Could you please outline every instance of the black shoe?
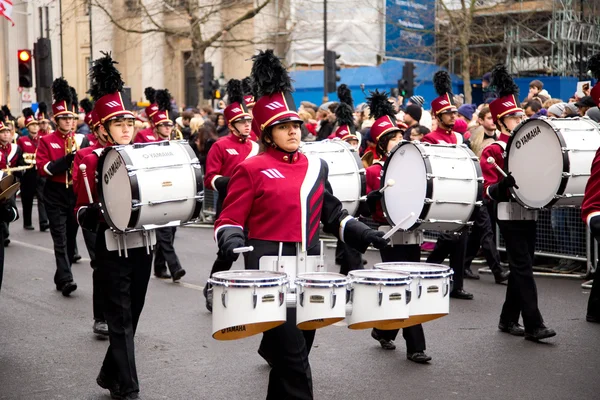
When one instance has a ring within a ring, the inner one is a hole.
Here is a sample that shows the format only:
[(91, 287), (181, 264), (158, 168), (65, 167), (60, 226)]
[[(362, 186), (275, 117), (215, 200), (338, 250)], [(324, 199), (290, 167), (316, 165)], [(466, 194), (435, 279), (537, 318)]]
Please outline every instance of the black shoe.
[(43, 232), (47, 231), (49, 228), (49, 224), (47, 223), (45, 224), (40, 224), (40, 231)]
[(141, 400), (141, 397), (140, 397), (138, 392), (134, 392), (123, 395), (118, 399), (125, 400)]
[(72, 264), (76, 263), (82, 259), (81, 255), (77, 254), (75, 254), (71, 260), (71, 264)]
[(25, 225), (23, 226), (24, 230), (34, 230), (34, 227), (31, 225)]
[(474, 296), (471, 293), (467, 292), (463, 289), (457, 289), (459, 290), (454, 290), (450, 293), (450, 297), (453, 298), (467, 300), (472, 300)]
[(186, 273), (185, 269), (182, 268), (173, 273), (172, 280), (173, 278), (173, 282), (179, 281)]
[(203, 290), (203, 293), (206, 300), (206, 307), (208, 311), (212, 313), (212, 289), (209, 283), (207, 282)]
[(396, 346), (393, 340), (388, 340), (380, 337), (374, 328), (371, 332), (371, 334), (372, 338), (378, 341), (383, 349), (388, 350), (395, 350)]
[(423, 352), (417, 352), (413, 353), (407, 353), (407, 359), (416, 363), (422, 363), (420, 364), (428, 363), (432, 358), (425, 353)]
[(273, 368), (273, 364), (269, 357), (266, 354), (263, 349), (259, 347), (258, 351), (257, 351), (260, 356), (264, 359), (271, 368)]
[(11, 239), (6, 238), (3, 243), (4, 247), (8, 247), (11, 241), (9, 240)]
[(542, 325), (541, 327), (537, 328), (530, 332), (525, 331), (524, 335), (526, 340), (535, 341), (539, 341), (548, 338), (556, 336), (556, 332), (552, 329)]
[(470, 279), (477, 280), (481, 279), (479, 275), (474, 273), (470, 268), (464, 270), (464, 274), (465, 278)]
[(515, 322), (511, 322), (505, 323), (507, 322), (500, 321), (498, 325), (498, 329), (502, 332), (508, 333), (515, 336), (524, 336), (525, 332), (523, 327), (519, 324)]
[(109, 336), (108, 326), (107, 325), (106, 321), (94, 321), (93, 328), (93, 332), (98, 335), (105, 336)]
[(499, 273), (494, 273), (495, 281), (495, 283), (500, 284), (501, 284), (507, 281), (509, 277), (510, 273), (510, 271), (508, 270), (503, 270)]
[(63, 285), (61, 290), (63, 296), (67, 297), (73, 292), (77, 289), (77, 285), (75, 282), (71, 281), (70, 281), (68, 282), (67, 282)]
[(171, 279), (171, 275), (166, 271), (163, 271), (159, 272), (155, 272), (154, 276), (160, 279)]
[(97, 383), (101, 388), (109, 390), (112, 399), (121, 399), (123, 398), (119, 392), (120, 391), (119, 384), (105, 375), (102, 370), (101, 370), (96, 380)]
[(586, 315), (586, 320), (587, 322), (596, 323), (600, 323), (600, 317), (595, 316), (591, 315), (587, 314), (589, 315)]

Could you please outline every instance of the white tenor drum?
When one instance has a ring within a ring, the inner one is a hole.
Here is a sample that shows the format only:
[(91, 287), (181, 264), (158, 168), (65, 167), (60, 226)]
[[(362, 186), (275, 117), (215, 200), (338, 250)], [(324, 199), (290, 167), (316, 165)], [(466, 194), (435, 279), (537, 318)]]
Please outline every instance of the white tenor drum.
[(404, 328), (423, 323), (445, 316), (449, 314), (449, 295), (451, 279), (453, 272), (448, 266), (436, 264), (418, 263), (388, 262), (390, 263), (379, 263), (375, 265), (376, 269), (391, 271), (396, 271), (410, 274), (412, 279), (411, 284), (411, 291), (412, 295), (410, 307), (410, 316), (407, 320), (388, 323), (386, 329), (397, 329)]
[(387, 324), (407, 319), (409, 315), (409, 304), (411, 300), (411, 293), (410, 288), (411, 278), (409, 274), (393, 271), (373, 270), (357, 270), (349, 272), (350, 299), (352, 303), (352, 310), (348, 318), (348, 328), (353, 329), (363, 329), (383, 327)]
[(295, 280), (296, 286), (297, 311), (296, 315), (298, 328), (302, 330), (312, 330), (322, 328), (345, 319), (345, 314), (347, 277), (343, 275), (335, 273), (319, 272), (309, 273), (299, 274)]
[(286, 307), (285, 300), (287, 279), (285, 273), (253, 270), (233, 270), (214, 273), (208, 281), (213, 287), (213, 309), (212, 316), (213, 338), (219, 340), (231, 340), (240, 339), (264, 332), (283, 324), (286, 320)]
[(201, 168), (197, 158), (188, 144), (184, 142), (167, 141), (163, 142), (107, 147), (101, 154), (97, 168), (98, 178), (98, 191), (104, 218), (109, 226), (114, 230), (120, 232), (145, 229), (151, 229), (166, 225), (179, 225), (196, 218), (201, 210), (201, 194), (203, 189)]
[(590, 175), (591, 165), (596, 152), (600, 146), (600, 126), (589, 118), (555, 119), (530, 119), (517, 126), (507, 144), (505, 166), (506, 170), (511, 172), (519, 188), (512, 188), (511, 191), (516, 200), (524, 207), (536, 209), (545, 207), (580, 206), (582, 202), (586, 185)]
[(382, 204), (385, 216), (392, 226), (399, 225), (404, 230), (458, 231), (471, 222), (475, 207), (481, 205), (483, 186), (483, 178), (477, 157), (464, 145), (437, 145), (413, 142), (401, 142), (392, 151), (383, 168), (381, 181), (382, 185), (390, 179), (395, 180), (395, 185), (387, 188), (383, 193)]
[(301, 152), (307, 155), (315, 155), (327, 162), (329, 169), (328, 179), (333, 191), (333, 195), (339, 199), (350, 215), (354, 215), (358, 209), (361, 196), (365, 194), (365, 171), (357, 151), (348, 144), (340, 140), (335, 140), (331, 141), (326, 141), (303, 143), (300, 149)]

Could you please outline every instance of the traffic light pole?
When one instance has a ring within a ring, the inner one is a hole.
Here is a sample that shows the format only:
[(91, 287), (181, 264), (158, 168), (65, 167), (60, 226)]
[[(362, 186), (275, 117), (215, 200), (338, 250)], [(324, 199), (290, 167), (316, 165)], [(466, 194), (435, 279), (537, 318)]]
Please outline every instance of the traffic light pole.
[(324, 73), (323, 90), (323, 101), (324, 103), (328, 101), (327, 82), (328, 82), (326, 62), (327, 48), (327, 0), (324, 0), (324, 21), (323, 19), (324, 27), (324, 36), (323, 34), (324, 42), (324, 51), (323, 55), (324, 59), (323, 68)]

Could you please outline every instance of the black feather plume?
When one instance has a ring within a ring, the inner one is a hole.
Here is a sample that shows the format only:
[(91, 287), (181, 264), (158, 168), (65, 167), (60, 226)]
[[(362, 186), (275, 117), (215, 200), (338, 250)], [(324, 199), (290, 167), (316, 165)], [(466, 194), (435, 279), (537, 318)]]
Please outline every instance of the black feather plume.
[[(437, 93), (441, 96), (447, 93), (452, 94), (452, 85), (450, 75), (445, 71), (441, 70), (436, 72), (433, 77), (433, 81), (434, 87)], [(449, 97), (452, 98), (452, 96)]]
[(339, 101), (348, 105), (353, 109), (353, 101), (352, 94), (350, 90), (346, 84), (342, 84), (338, 87), (337, 92)]
[(236, 102), (244, 105), (243, 98), (244, 95), (243, 90), (242, 81), (235, 79), (230, 79), (227, 84), (226, 89), (229, 104)]
[(152, 87), (147, 87), (144, 89), (144, 93), (146, 98), (151, 104), (155, 102), (156, 90)]
[(270, 49), (265, 51), (261, 51), (252, 58), (253, 64), (251, 72), (251, 76), (253, 84), (253, 93), (258, 98), (263, 96), (283, 92), (292, 92), (291, 80), (287, 70), (283, 65), (280, 59), (272, 52), (274, 51)]
[(113, 66), (118, 63), (112, 59), (110, 53), (101, 52), (104, 56), (94, 61), (90, 74), (92, 81), (91, 88), (89, 92), (95, 101), (108, 94), (122, 91), (124, 84), (119, 71)]
[(335, 113), (338, 125), (340, 126), (345, 125), (354, 126), (354, 121), (353, 108), (349, 105), (345, 103), (341, 102), (336, 109)]
[(67, 105), (71, 105), (71, 92), (70, 87), (68, 83), (65, 79), (61, 77), (54, 80), (52, 86), (52, 91), (54, 102), (66, 101)]
[(6, 121), (6, 117), (5, 113), (1, 110), (0, 111), (0, 122), (4, 123)]
[(80, 101), (80, 105), (81, 107), (84, 111), (86, 115), (90, 113), (93, 109), (93, 104), (88, 98), (84, 98)]
[(252, 81), (250, 77), (245, 77), (242, 81), (242, 90), (244, 95), (254, 95), (252, 84)]
[(76, 113), (77, 112), (78, 114), (79, 111), (78, 96), (75, 88), (74, 87), (70, 87), (72, 103), (72, 105)]
[(34, 116), (34, 112), (33, 112), (32, 108), (28, 107), (22, 110), (23, 117), (25, 118), (32, 117)]
[(389, 116), (394, 122), (396, 113), (391, 102), (388, 101), (388, 96), (387, 92), (380, 92), (377, 90), (370, 92), (370, 97), (367, 98), (367, 102), (370, 109), (371, 114), (376, 120), (384, 116)]
[(589, 58), (588, 62), (587, 67), (590, 74), (596, 79), (600, 80), (600, 53), (599, 53)]
[(505, 65), (501, 64), (497, 64), (492, 70), (491, 73), (490, 86), (496, 87), (494, 88), (499, 97), (503, 97), (509, 95), (518, 95), (519, 91), (519, 87), (515, 84), (512, 78), (508, 72)]
[(163, 90), (157, 90), (156, 93), (155, 100), (158, 106), (159, 110), (164, 111), (169, 111), (171, 107), (171, 96), (167, 88)]
[(48, 111), (47, 104), (44, 102), (40, 102), (38, 105), (38, 115), (42, 115), (45, 118), (49, 117), (48, 116)]
[(5, 116), (3, 120), (7, 119), (10, 120), (15, 120), (15, 118), (12, 114), (10, 108), (9, 109), (8, 105), (3, 105), (1, 109)]

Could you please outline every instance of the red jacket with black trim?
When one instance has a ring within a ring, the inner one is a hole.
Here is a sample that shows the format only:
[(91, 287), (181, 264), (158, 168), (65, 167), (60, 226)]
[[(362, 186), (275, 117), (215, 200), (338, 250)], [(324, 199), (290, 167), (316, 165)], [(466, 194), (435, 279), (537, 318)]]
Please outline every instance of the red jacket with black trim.
[(507, 134), (502, 133), (496, 142), (491, 143), (483, 149), (480, 159), (480, 164), (484, 181), (484, 198), (491, 199), (489, 192), (489, 187), (501, 181), (504, 177), (497, 169), (494, 165), (487, 162), (488, 157), (493, 157), (496, 163), (500, 168), (504, 169), (505, 164), (504, 159), (504, 153), (506, 144), (510, 138)]
[(421, 140), (421, 142), (435, 144), (463, 144), (463, 139), (461, 134), (450, 130), (445, 130), (439, 127), (437, 129), (425, 135)]
[(154, 128), (151, 127), (140, 130), (136, 135), (134, 141), (134, 143), (148, 143), (155, 142), (159, 141), (154, 132)]
[[(371, 166), (367, 168), (365, 172), (366, 178), (366, 188), (367, 194), (373, 191), (381, 189), (381, 177), (385, 160), (379, 160), (374, 162)], [(381, 224), (388, 224), (387, 219), (385, 218), (381, 204), (381, 202), (377, 202), (375, 214), (372, 214), (371, 217), (373, 220)]]
[(206, 164), (206, 170), (204, 176), (204, 187), (216, 191), (215, 180), (221, 177), (231, 177), (236, 167), (243, 161), (258, 154), (259, 146), (255, 141), (249, 139), (243, 140), (233, 134), (229, 134), (215, 142), (211, 147), (207, 155)]

